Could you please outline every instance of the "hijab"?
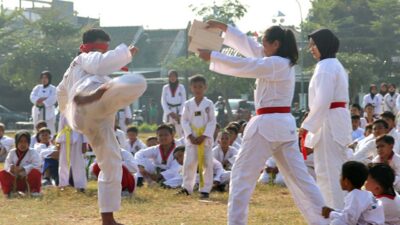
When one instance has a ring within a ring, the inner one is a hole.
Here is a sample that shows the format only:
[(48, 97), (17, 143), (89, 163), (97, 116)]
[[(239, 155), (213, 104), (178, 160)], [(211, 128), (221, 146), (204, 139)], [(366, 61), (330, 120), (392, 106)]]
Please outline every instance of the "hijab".
[(309, 40), (311, 37), (312, 39), (316, 45), (321, 55), (320, 60), (326, 59), (329, 58), (336, 58), (336, 53), (338, 52), (340, 43), (338, 38), (335, 36), (331, 30), (323, 28), (324, 29), (319, 29), (309, 34), (308, 36)]
[(50, 72), (51, 71), (44, 70), (46, 71), (42, 71), (40, 75), (40, 80), (43, 76), (47, 76), (48, 80), (48, 83), (45, 85), (43, 85), (44, 87), (45, 88), (49, 86), (51, 84), (52, 76)]

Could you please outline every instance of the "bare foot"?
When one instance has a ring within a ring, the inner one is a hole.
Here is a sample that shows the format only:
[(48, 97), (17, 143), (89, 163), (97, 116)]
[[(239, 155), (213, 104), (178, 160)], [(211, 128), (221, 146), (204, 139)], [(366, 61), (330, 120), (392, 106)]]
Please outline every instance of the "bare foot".
[(124, 224), (118, 223), (116, 222), (113, 216), (113, 215), (112, 211), (111, 213), (101, 213), (102, 221), (102, 225), (122, 225)]
[(74, 97), (73, 101), (78, 105), (83, 105), (91, 103), (96, 101), (100, 99), (107, 90), (109, 89), (110, 85), (111, 84), (107, 83), (99, 87), (96, 91), (92, 93), (87, 95), (83, 95), (79, 94)]

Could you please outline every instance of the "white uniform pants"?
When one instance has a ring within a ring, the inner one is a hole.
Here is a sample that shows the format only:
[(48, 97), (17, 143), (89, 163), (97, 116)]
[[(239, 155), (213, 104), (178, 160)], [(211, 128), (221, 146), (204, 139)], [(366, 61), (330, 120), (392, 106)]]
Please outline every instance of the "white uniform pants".
[(266, 160), (272, 155), (276, 161), (276, 163), (285, 180), (287, 186), (292, 195), (297, 206), (309, 224), (316, 225), (329, 223), (322, 217), (321, 211), (324, 204), (322, 196), (312, 177), (308, 173), (303, 159), (300, 153), (297, 140), (288, 142), (270, 142), (258, 133), (256, 133), (251, 137), (244, 138), (241, 149), (233, 166), (231, 176), (230, 189), (228, 207), (228, 225), (242, 225), (247, 224), (249, 206), (249, 202), (256, 185), (260, 172), (264, 167)]
[[(127, 74), (113, 79), (109, 81), (110, 87), (99, 100), (90, 104), (82, 106), (77, 106), (74, 104), (71, 111), (73, 120), (71, 124), (85, 135), (88, 139), (96, 156), (96, 159), (101, 171), (98, 178), (98, 200), (101, 213), (113, 212), (119, 210), (121, 202), (122, 161), (120, 148), (115, 136), (114, 127), (115, 119), (115, 115), (118, 110), (125, 107), (140, 97), (146, 89), (146, 83), (144, 77), (137, 75)], [(87, 93), (94, 91), (103, 84), (99, 83), (90, 83), (82, 92)]]
[[(182, 187), (186, 189), (189, 193), (193, 193), (193, 189), (195, 184), (198, 166), (198, 153), (196, 145), (186, 145), (184, 157), (183, 170), (183, 182)], [(203, 170), (204, 183), (204, 187), (198, 189), (201, 192), (210, 193), (213, 185), (213, 155), (211, 146), (205, 144), (204, 151), (204, 157), (205, 155)], [(207, 143), (207, 140), (204, 141)]]
[(342, 165), (346, 162), (348, 158), (346, 153), (347, 149), (346, 147), (341, 145), (334, 141), (330, 133), (329, 127), (324, 124), (321, 131), (321, 135), (320, 139), (316, 144), (314, 150), (314, 164), (317, 183), (321, 191), (327, 206), (337, 209), (342, 209), (344, 206), (344, 202), (345, 192), (341, 190), (340, 181), (340, 177)]
[(84, 154), (82, 154), (82, 141), (78, 141), (71, 145), (70, 152), (70, 167), (68, 167), (67, 159), (66, 144), (65, 142), (61, 143), (60, 155), (59, 160), (59, 184), (61, 187), (69, 185), (70, 172), (72, 172), (73, 179), (75, 188), (86, 188), (87, 183), (86, 170), (86, 165), (84, 157)]

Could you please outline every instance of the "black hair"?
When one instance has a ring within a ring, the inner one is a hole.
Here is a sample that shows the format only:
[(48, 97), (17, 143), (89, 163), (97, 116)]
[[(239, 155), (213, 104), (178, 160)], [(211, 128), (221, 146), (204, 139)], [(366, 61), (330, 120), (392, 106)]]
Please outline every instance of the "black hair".
[(137, 127), (135, 126), (129, 126), (127, 129), (127, 133), (132, 132), (137, 134), (139, 132)]
[(394, 83), (390, 83), (389, 82), (388, 87), (392, 86), (392, 87), (396, 88), (396, 85)]
[(360, 120), (361, 117), (358, 115), (352, 115), (351, 118), (351, 120)]
[(35, 126), (35, 128), (38, 128), (41, 124), (42, 126), (43, 127), (47, 127), (47, 122), (45, 120), (41, 120), (37, 122)]
[(396, 116), (390, 111), (386, 111), (384, 112), (380, 115), (382, 119), (383, 118), (390, 119), (390, 120), (395, 121)]
[(173, 152), (173, 156), (174, 155), (178, 152), (185, 152), (185, 146), (179, 146), (175, 148)]
[(240, 133), (239, 132), (238, 128), (234, 125), (229, 125), (224, 129), (227, 131), (232, 131), (236, 134)]
[(384, 191), (384, 194), (393, 195), (391, 196), (396, 196), (395, 190), (394, 189), (393, 184), (395, 180), (395, 173), (393, 169), (388, 165), (384, 163), (374, 163), (376, 164), (371, 164), (368, 172), (370, 177), (378, 183)]
[(379, 119), (375, 121), (374, 120), (373, 125), (382, 124), (383, 125), (385, 129), (389, 129), (389, 125), (388, 124), (385, 120), (381, 119)]
[(83, 44), (92, 43), (98, 41), (105, 41), (109, 42), (111, 39), (108, 33), (107, 34), (104, 30), (97, 28), (93, 28), (91, 29), (90, 29), (85, 32), (84, 33), (82, 39)]
[(234, 121), (232, 122), (231, 122), (227, 125), (230, 126), (235, 126), (238, 130), (239, 131), (241, 127), (241, 126), (238, 122)]
[(308, 35), (308, 38), (313, 40), (318, 49), (320, 53), (321, 54), (320, 59), (321, 60), (329, 58), (336, 58), (336, 54), (339, 50), (340, 42), (336, 35), (330, 30), (325, 28), (323, 28), (314, 31)]
[(198, 74), (196, 75), (195, 75), (189, 78), (189, 81), (190, 85), (195, 84), (193, 83), (197, 83), (199, 82), (205, 84), (203, 85), (207, 85), (207, 83), (206, 78), (202, 75)]
[(273, 26), (269, 28), (264, 32), (264, 40), (268, 42), (268, 43), (272, 43), (275, 41), (279, 41), (279, 47), (275, 54), (276, 55), (284, 58), (288, 58), (290, 61), (290, 66), (294, 66), (299, 58), (299, 52), (297, 48), (296, 39), (292, 31), (288, 29), (283, 29), (282, 27), (278, 26)]
[(382, 141), (387, 144), (392, 145), (394, 145), (395, 141), (395, 140), (392, 136), (388, 135), (382, 135), (378, 137), (377, 137), (375, 141), (377, 143)]
[(174, 124), (170, 123), (169, 123), (164, 124), (168, 126), (172, 129), (173, 133), (176, 133), (176, 129)]
[(18, 131), (15, 135), (15, 146), (17, 149), (17, 146), (21, 138), (25, 136), (26, 137), (29, 144), (30, 146), (31, 141), (31, 137), (30, 133), (26, 130), (22, 130)]
[(42, 127), (38, 132), (38, 134), (40, 134), (46, 132), (50, 134), (51, 136), (51, 130), (50, 129), (46, 127)]
[(282, 27), (278, 26), (272, 26), (265, 31), (264, 36), (264, 40), (268, 42), (268, 43), (272, 43), (275, 41), (279, 41), (280, 45), (275, 54), (277, 56), (278, 56), (289, 59), (292, 66), (296, 64), (297, 64), (298, 58), (298, 50), (295, 37), (293, 32), (289, 29), (283, 29)]
[(354, 105), (353, 103), (351, 107), (357, 108), (360, 112), (362, 109), (360, 105), (356, 103), (354, 103)]
[(348, 161), (342, 165), (342, 176), (343, 180), (345, 178), (349, 180), (355, 188), (360, 189), (364, 184), (368, 177), (368, 170), (367, 166), (360, 162), (354, 161)]
[(376, 108), (373, 106), (375, 105), (373, 105), (370, 103), (369, 103), (365, 105), (364, 109), (366, 109), (368, 107)]
[(164, 129), (168, 131), (171, 135), (173, 134), (173, 130), (172, 130), (171, 126), (170, 126), (166, 124), (163, 124), (159, 126), (158, 127), (156, 131), (157, 133), (161, 130), (165, 130)]
[(154, 140), (158, 140), (156, 136), (151, 136), (147, 138), (146, 141)]
[(373, 124), (369, 123), (371, 124), (367, 124), (365, 127), (365, 130), (372, 130), (373, 128)]
[(369, 90), (371, 91), (373, 87), (377, 88), (377, 85), (375, 84), (370, 84), (370, 86)]

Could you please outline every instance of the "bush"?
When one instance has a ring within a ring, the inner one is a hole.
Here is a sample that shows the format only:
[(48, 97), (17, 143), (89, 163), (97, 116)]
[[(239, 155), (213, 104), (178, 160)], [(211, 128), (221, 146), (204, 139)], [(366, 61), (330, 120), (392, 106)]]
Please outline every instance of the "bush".
[(158, 126), (156, 125), (158, 124), (152, 124), (145, 123), (141, 124), (138, 128), (140, 133), (141, 132), (155, 132)]

